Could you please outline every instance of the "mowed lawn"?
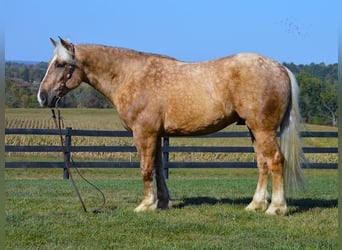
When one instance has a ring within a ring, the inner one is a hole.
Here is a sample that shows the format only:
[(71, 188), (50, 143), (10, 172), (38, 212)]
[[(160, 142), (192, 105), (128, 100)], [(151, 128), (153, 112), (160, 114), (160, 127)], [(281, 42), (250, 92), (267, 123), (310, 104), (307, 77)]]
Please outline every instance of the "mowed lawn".
[[(6, 169), (5, 174), (6, 196), (6, 249), (337, 249), (337, 174), (338, 170), (305, 170), (307, 189), (288, 196), (289, 215), (279, 217), (271, 217), (261, 213), (248, 212), (244, 210), (252, 198), (257, 182), (257, 169), (171, 169), (168, 184), (171, 193), (172, 205), (171, 210), (140, 213), (134, 213), (133, 209), (141, 202), (143, 187), (139, 169), (81, 169), (82, 173), (102, 190), (106, 197), (106, 203), (101, 213), (94, 214), (90, 211), (102, 205), (101, 195), (75, 174), (77, 183), (89, 212), (84, 213), (69, 180), (62, 180), (62, 169)], [(122, 129), (114, 110), (73, 110), (62, 110), (65, 126), (70, 126), (76, 129), (98, 129), (113, 130)], [(41, 109), (29, 110), (12, 109), (5, 112), (7, 127), (54, 128), (50, 115), (50, 111)], [(337, 146), (337, 139), (317, 140), (310, 140), (304, 142), (310, 145)], [(8, 137), (6, 143), (37, 143), (36, 138)], [(336, 129), (322, 126), (310, 126), (310, 131), (336, 131)], [(241, 126), (233, 126), (232, 130), (244, 130)], [(329, 156), (330, 161), (336, 162), (337, 156)], [(29, 155), (19, 157), (39, 158), (39, 156)], [(251, 142), (246, 138), (240, 146)], [(43, 143), (56, 143), (48, 139)], [(47, 159), (56, 159), (48, 154)], [(12, 157), (7, 155), (6, 161)]]
[[(106, 203), (101, 213), (93, 214), (92, 210), (102, 205), (101, 195), (77, 176), (77, 182), (89, 213), (84, 213), (70, 182), (60, 178), (60, 170), (25, 170), (23, 174), (17, 169), (7, 169), (6, 174), (6, 249), (13, 249), (337, 249), (337, 170), (305, 170), (307, 182), (307, 190), (290, 195), (288, 199), (289, 215), (281, 217), (271, 217), (259, 212), (248, 212), (243, 209), (251, 199), (256, 185), (257, 171), (253, 169), (171, 169), (168, 183), (172, 198), (172, 209), (164, 211), (136, 213), (132, 210), (139, 204), (142, 194), (142, 182), (139, 177), (139, 169), (82, 170), (83, 174), (103, 191), (106, 197)], [(32, 173), (25, 177), (25, 172), (34, 171), (34, 176)]]

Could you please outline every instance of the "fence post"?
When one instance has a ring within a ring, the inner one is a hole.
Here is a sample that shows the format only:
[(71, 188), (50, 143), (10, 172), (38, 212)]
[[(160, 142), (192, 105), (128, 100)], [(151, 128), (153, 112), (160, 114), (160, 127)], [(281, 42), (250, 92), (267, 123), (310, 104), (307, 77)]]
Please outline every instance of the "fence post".
[[(66, 129), (65, 140), (65, 146), (64, 159), (66, 163), (67, 161), (70, 167), (71, 151), (70, 153), (71, 139), (71, 135), (72, 129), (71, 127), (67, 127)], [(63, 179), (69, 179), (69, 175), (68, 170), (65, 166), (63, 169)]]
[(165, 178), (168, 179), (169, 177), (169, 165), (168, 167), (169, 159), (169, 137), (163, 137), (163, 169)]

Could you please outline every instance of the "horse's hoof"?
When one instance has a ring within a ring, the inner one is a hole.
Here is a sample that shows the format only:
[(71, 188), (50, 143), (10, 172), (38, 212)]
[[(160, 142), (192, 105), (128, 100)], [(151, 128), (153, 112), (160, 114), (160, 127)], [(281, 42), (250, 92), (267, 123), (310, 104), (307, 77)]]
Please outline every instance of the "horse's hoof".
[(268, 203), (267, 201), (262, 202), (258, 202), (252, 201), (245, 209), (245, 210), (250, 211), (259, 211), (263, 212), (267, 209)]
[(134, 209), (134, 212), (138, 212), (151, 211), (155, 210), (157, 207), (157, 203), (149, 204), (141, 203), (139, 206)]
[(171, 201), (169, 200), (158, 200), (157, 204), (157, 208), (160, 209), (167, 209), (171, 208)]
[(270, 215), (279, 215), (283, 216), (286, 215), (287, 211), (287, 207), (286, 204), (277, 205), (273, 205), (271, 202), (271, 204), (267, 210), (266, 210), (265, 214)]

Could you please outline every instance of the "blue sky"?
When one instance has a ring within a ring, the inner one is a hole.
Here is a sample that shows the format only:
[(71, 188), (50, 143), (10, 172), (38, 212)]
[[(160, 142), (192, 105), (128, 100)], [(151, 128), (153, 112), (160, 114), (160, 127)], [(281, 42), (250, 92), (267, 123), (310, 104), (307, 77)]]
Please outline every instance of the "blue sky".
[(181, 60), (190, 61), (197, 61), (208, 60), (240, 52), (254, 52), (263, 54), (281, 62), (293, 62), (297, 64), (318, 63), (323, 62), (328, 64), (337, 62), (338, 34), (338, 0), (313, 1), (303, 0), (272, 1), (268, 0), (249, 1), (245, 0), (233, 1), (198, 0), (194, 1), (178, 0), (154, 1), (150, 0), (138, 1), (129, 0), (119, 1), (100, 0), (94, 1), (67, 1), (63, 0), (55, 1), (33, 1), (7, 0), (5, 4), (5, 60), (48, 61), (52, 54), (53, 48), (49, 40), (50, 36), (55, 38), (59, 35), (75, 43), (89, 43), (110, 45), (134, 49), (141, 51), (159, 53), (175, 57)]

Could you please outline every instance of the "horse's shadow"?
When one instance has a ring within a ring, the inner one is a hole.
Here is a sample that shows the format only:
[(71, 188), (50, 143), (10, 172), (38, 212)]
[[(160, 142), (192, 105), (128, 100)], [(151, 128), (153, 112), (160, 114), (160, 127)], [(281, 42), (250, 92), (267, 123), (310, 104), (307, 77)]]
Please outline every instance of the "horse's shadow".
[[(173, 205), (174, 208), (181, 209), (189, 206), (212, 205), (220, 204), (235, 205), (240, 205), (247, 206), (253, 198), (251, 197), (246, 197), (234, 199), (226, 198), (217, 198), (205, 196), (199, 197), (191, 197), (179, 199), (180, 203)], [(318, 199), (306, 198), (302, 199), (298, 198), (299, 199), (287, 198), (287, 204), (289, 208), (289, 214), (302, 213), (311, 209), (318, 208), (334, 208), (338, 206), (338, 199), (332, 199), (329, 200), (325, 199)]]
[(309, 198), (295, 199), (291, 198), (287, 200), (287, 202), (289, 207), (292, 208), (291, 214), (296, 213), (300, 213), (316, 208), (337, 208), (338, 204), (338, 199), (325, 199), (313, 198)]
[(206, 196), (202, 196), (200, 197), (187, 197), (180, 199), (180, 203), (172, 206), (175, 208), (181, 209), (186, 207), (189, 206), (210, 205), (222, 204), (237, 205), (246, 205), (253, 199), (248, 197), (235, 199), (226, 198), (222, 198), (220, 199), (212, 197)]

